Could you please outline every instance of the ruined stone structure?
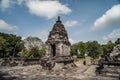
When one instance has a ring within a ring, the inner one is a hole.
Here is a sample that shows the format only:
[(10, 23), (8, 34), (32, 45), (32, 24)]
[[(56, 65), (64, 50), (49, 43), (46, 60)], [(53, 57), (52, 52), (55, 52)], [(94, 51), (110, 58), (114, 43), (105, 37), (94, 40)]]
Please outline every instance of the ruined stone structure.
[(116, 45), (113, 49), (113, 50), (110, 54), (106, 54), (102, 56), (102, 59), (100, 59), (98, 66), (96, 69), (96, 73), (99, 74), (97, 73), (102, 74), (105, 76), (106, 74), (108, 76), (109, 73), (109, 76), (114, 77), (118, 77), (119, 79), (120, 80), (120, 38), (118, 38), (116, 42), (115, 41)]
[(120, 38), (118, 38), (116, 42), (115, 41), (116, 45), (113, 49), (113, 50), (110, 54), (110, 56), (115, 56), (120, 55)]
[(46, 42), (46, 48), (47, 48), (46, 52), (46, 56), (53, 57), (54, 57), (56, 62), (63, 62), (67, 61), (68, 62), (73, 60), (70, 56), (70, 43), (68, 39), (67, 31), (65, 30), (64, 25), (63, 26), (61, 19), (60, 21), (60, 16), (58, 16), (58, 19), (54, 25), (52, 31), (50, 31), (48, 38), (48, 40)]
[(72, 62), (74, 61), (72, 57), (70, 55), (70, 43), (68, 39), (67, 31), (65, 30), (64, 25), (63, 26), (61, 19), (60, 21), (60, 16), (58, 16), (58, 19), (54, 25), (52, 31), (50, 31), (48, 38), (48, 40), (46, 42), (46, 52), (45, 56), (41, 59), (41, 63), (40, 63), (43, 69), (50, 70), (53, 68), (55, 69), (56, 68), (60, 68), (58, 69), (62, 68), (66, 68), (73, 67), (76, 65)]

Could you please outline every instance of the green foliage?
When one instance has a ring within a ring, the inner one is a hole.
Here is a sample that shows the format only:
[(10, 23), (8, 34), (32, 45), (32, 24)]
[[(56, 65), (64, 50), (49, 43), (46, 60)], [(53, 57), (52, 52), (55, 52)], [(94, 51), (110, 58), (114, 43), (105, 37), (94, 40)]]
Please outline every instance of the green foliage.
[(70, 47), (70, 52), (72, 56), (75, 55), (77, 55), (77, 51), (78, 45), (75, 44)]
[(87, 51), (87, 44), (82, 42), (81, 42), (79, 43), (78, 44), (78, 49), (80, 52), (80, 56), (82, 56), (82, 58)]
[[(26, 51), (24, 48), (24, 42), (22, 41), (20, 36), (18, 36), (11, 34), (0, 33), (0, 58), (7, 57), (18, 57), (20, 51), (21, 52), (23, 49), (23, 53), (19, 56), (26, 58), (41, 58), (42, 56), (43, 54), (44, 56), (45, 51), (45, 47), (43, 46), (43, 42), (41, 41), (42, 40), (36, 37), (34, 38), (30, 37), (26, 39), (27, 43), (29, 43), (28, 49)], [(80, 42), (76, 44), (71, 45), (70, 49), (71, 55), (74, 55), (84, 57), (84, 54), (88, 52), (89, 53), (88, 55), (92, 57), (94, 59), (95, 59), (102, 55), (103, 54), (105, 54), (110, 53), (115, 45), (115, 43), (113, 43), (110, 41), (106, 44), (100, 45), (102, 44), (100, 44), (96, 41), (91, 41), (86, 42)], [(78, 51), (80, 51), (80, 55), (78, 55)]]
[(23, 51), (22, 55), (20, 56), (27, 59), (40, 58), (45, 54), (45, 48), (44, 47), (40, 49), (37, 47), (32, 47), (28, 50)]
[(45, 54), (46, 50), (45, 46), (44, 48), (43, 46), (39, 51), (39, 56), (41, 57)]
[(29, 56), (32, 58), (37, 57), (35, 58), (39, 57), (39, 48), (37, 47), (32, 47), (29, 51)]
[(78, 57), (78, 53), (77, 50), (81, 51), (80, 52), (80, 56), (83, 57), (85, 53), (89, 52), (88, 53), (88, 55), (92, 57), (94, 59), (98, 58), (99, 57), (104, 54), (111, 53), (112, 50), (115, 45), (116, 44), (110, 41), (106, 44), (100, 45), (102, 44), (100, 44), (96, 41), (89, 41), (85, 43), (84, 42), (80, 42), (76, 44), (73, 44), (70, 49), (71, 49), (71, 55), (77, 55)]
[(87, 42), (88, 48), (87, 46), (88, 55), (92, 57), (94, 59), (98, 58), (102, 53), (102, 49), (100, 44), (96, 41), (91, 41), (93, 42)]
[(5, 45), (6, 47), (5, 43), (6, 41), (1, 35), (0, 37), (0, 57), (4, 57), (5, 50), (4, 52), (5, 49)]
[(112, 53), (111, 52), (112, 50), (115, 45), (116, 44), (110, 41), (106, 44), (102, 45), (103, 53), (104, 54)]
[(21, 41), (21, 37), (11, 34), (0, 33), (0, 57), (12, 57), (10, 56), (17, 57), (18, 56), (18, 52), (19, 52), (24, 48), (24, 44), (22, 40)]
[(25, 48), (26, 48), (23, 52), (21, 56), (24, 58), (30, 59), (37, 58), (41, 58), (42, 56), (45, 52), (44, 44), (43, 44), (42, 40), (37, 37), (30, 37), (32, 36), (28, 37), (25, 39), (24, 40), (25, 44)]

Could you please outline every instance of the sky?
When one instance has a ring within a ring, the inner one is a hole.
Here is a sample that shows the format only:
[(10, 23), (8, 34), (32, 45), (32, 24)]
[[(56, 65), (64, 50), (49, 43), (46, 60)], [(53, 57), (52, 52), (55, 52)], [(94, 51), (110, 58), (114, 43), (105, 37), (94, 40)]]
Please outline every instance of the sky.
[(29, 36), (38, 37), (44, 42), (47, 40), (49, 33), (52, 29), (52, 28), (55, 23), (57, 19), (57, 16), (60, 16), (61, 18), (62, 23), (66, 29), (68, 33), (69, 40), (72, 44), (78, 42), (82, 41), (84, 42), (97, 40), (100, 44), (106, 43), (110, 40), (114, 42), (115, 40), (116, 42), (117, 38), (120, 38), (120, 0), (0, 0), (0, 32), (15, 34), (22, 37), (22, 39), (24, 39)]

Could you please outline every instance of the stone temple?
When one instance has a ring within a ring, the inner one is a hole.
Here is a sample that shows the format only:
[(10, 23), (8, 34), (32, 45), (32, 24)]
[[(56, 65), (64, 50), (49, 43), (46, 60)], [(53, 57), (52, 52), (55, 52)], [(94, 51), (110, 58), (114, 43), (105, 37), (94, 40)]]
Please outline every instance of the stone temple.
[(50, 31), (48, 38), (45, 44), (46, 44), (46, 53), (44, 57), (51, 59), (54, 59), (52, 60), (56, 63), (63, 63), (64, 65), (73, 63), (73, 59), (70, 54), (70, 43), (68, 39), (68, 35), (66, 30), (65, 29), (64, 24), (63, 26), (61, 19), (60, 21), (60, 16), (58, 16), (58, 18), (56, 22), (53, 27), (52, 31)]

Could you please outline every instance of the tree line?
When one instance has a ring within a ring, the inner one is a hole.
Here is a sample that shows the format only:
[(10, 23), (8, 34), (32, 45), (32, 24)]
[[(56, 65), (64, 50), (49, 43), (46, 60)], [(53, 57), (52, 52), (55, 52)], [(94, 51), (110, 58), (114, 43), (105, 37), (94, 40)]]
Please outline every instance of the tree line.
[[(28, 58), (30, 59), (35, 58), (39, 58), (45, 53), (45, 49), (44, 45), (41, 44), (40, 46), (36, 46), (35, 47), (35, 42), (42, 43), (42, 42), (43, 41), (38, 38), (30, 37), (26, 38), (27, 40), (28, 41), (21, 40), (23, 39), (19, 36), (18, 36), (11, 34), (1, 33), (0, 31), (0, 58), (11, 58), (15, 57)], [(30, 48), (28, 50), (27, 47), (26, 48), (25, 44)], [(32, 46), (33, 44), (34, 46)]]
[(98, 58), (103, 55), (105, 54), (109, 54), (112, 50), (115, 45), (116, 44), (111, 41), (107, 41), (109, 42), (105, 44), (101, 44), (96, 41), (89, 41), (87, 42), (81, 42), (74, 44), (70, 47), (71, 51), (72, 56), (73, 55), (76, 55), (78, 57), (84, 57), (85, 53), (86, 54), (94, 59)]
[[(36, 37), (28, 37), (24, 40), (21, 40), (23, 39), (19, 36), (18, 36), (11, 34), (1, 33), (0, 31), (0, 58), (6, 58), (15, 57), (30, 58), (30, 59), (35, 58), (41, 58), (43, 54), (44, 56), (45, 52), (45, 46), (42, 41), (42, 40)], [(99, 57), (104, 54), (109, 53), (110, 53), (115, 45), (116, 44), (110, 41), (109, 42), (105, 44), (101, 44), (96, 41), (89, 41), (87, 42), (82, 42), (76, 43), (70, 46), (70, 52), (72, 56), (75, 55), (78, 57), (84, 57), (85, 54), (87, 54), (93, 58), (94, 59), (98, 58)]]

